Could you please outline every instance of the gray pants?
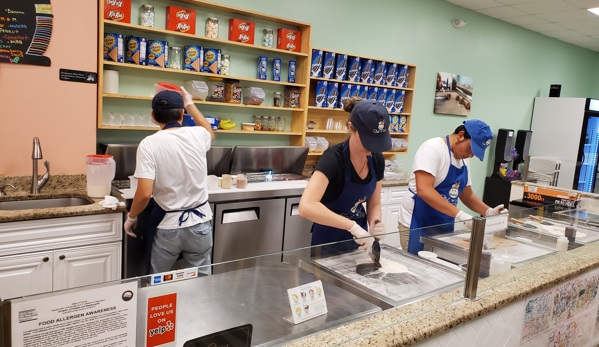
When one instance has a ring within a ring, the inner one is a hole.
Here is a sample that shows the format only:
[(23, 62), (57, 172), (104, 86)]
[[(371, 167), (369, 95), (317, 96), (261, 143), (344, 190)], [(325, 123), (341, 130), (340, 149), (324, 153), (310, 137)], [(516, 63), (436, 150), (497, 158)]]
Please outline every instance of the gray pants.
[(157, 230), (151, 253), (151, 273), (169, 272), (181, 253), (186, 261), (193, 266), (207, 266), (199, 269), (199, 275), (211, 275), (211, 267), (206, 265), (211, 265), (211, 253), (213, 245), (212, 236), (212, 229), (210, 221), (206, 222), (200, 223), (193, 226), (175, 229), (161, 229)]

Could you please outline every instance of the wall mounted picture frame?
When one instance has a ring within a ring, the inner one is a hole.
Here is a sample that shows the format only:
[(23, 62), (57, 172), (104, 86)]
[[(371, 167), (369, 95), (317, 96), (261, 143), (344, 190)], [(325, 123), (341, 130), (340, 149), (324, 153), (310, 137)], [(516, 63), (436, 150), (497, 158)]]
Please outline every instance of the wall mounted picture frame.
[(466, 76), (443, 72), (438, 72), (437, 78), (434, 109), (434, 113), (463, 116), (469, 116), (472, 105), (473, 85), (473, 79)]

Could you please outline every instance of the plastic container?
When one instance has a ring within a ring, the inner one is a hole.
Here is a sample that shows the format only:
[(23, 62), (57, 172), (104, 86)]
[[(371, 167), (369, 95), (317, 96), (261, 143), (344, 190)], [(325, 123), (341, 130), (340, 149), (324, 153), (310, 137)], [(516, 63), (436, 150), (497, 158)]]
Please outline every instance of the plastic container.
[(165, 82), (158, 82), (154, 84), (154, 85), (156, 93), (158, 93), (162, 91), (170, 91), (181, 92), (181, 88), (178, 86), (177, 85)]
[(136, 178), (132, 175), (130, 176), (128, 176), (128, 177), (130, 181), (130, 190), (134, 192), (136, 191), (138, 182), (137, 178)]
[(238, 80), (225, 80), (225, 97), (224, 95), (225, 102), (230, 103), (237, 104), (241, 104), (242, 98), (242, 88)]
[(116, 171), (116, 163), (112, 155), (88, 155), (86, 158), (86, 170), (87, 192), (88, 196), (96, 198), (102, 198), (111, 193), (112, 180), (114, 179)]
[(306, 137), (306, 145), (309, 149), (309, 152), (313, 152), (317, 151), (318, 143), (315, 137)]
[(284, 101), (284, 107), (291, 108), (299, 108), (300, 106), (300, 100), (301, 92), (297, 89), (287, 89), (285, 90)]
[(258, 87), (247, 87), (243, 89), (243, 103), (247, 105), (260, 105), (264, 102), (265, 98), (265, 93), (263, 89)]
[(207, 175), (207, 182), (208, 190), (217, 190), (219, 187), (219, 183), (220, 181), (218, 177), (213, 175), (209, 175), (208, 177)]
[(326, 150), (329, 146), (329, 142), (323, 137), (316, 137), (317, 145), (317, 151), (322, 151)]
[(568, 238), (564, 236), (559, 236), (556, 243), (556, 251), (561, 252), (569, 251), (568, 250), (569, 241)]
[(419, 251), (418, 254), (418, 256), (426, 259), (435, 259), (437, 258), (437, 254), (433, 253), (434, 252), (424, 251)]
[(222, 79), (210, 78), (209, 81), (210, 79), (209, 91), (207, 99), (209, 101), (219, 102), (223, 102), (225, 100), (224, 96), (225, 92), (225, 84), (223, 80)]
[(219, 26), (218, 19), (214, 17), (208, 17), (206, 23), (206, 37), (211, 38), (218, 38)]
[(245, 131), (254, 131), (255, 129), (255, 123), (242, 123), (242, 129)]
[(207, 84), (205, 82), (201, 81), (190, 80), (185, 83), (185, 89), (191, 94), (193, 99), (195, 100), (199, 100), (204, 101), (207, 97), (209, 92), (209, 88)]

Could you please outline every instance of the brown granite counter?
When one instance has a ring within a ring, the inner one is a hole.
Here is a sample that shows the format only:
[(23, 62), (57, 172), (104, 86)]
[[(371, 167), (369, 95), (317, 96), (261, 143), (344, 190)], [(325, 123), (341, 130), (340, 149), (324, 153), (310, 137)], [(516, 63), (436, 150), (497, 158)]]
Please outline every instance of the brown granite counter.
[(407, 186), (409, 182), (408, 180), (395, 181), (387, 180), (383, 180), (382, 182), (382, 186), (385, 187), (403, 186)]
[(85, 175), (58, 175), (51, 176), (49, 181), (39, 194), (30, 194), (29, 189), (31, 180), (31, 176), (4, 176), (0, 177), (0, 185), (9, 184), (13, 184), (15, 189), (7, 187), (5, 191), (7, 196), (0, 197), (0, 202), (7, 201), (41, 199), (73, 197), (86, 199), (92, 203), (88, 205), (53, 208), (48, 208), (25, 210), (0, 210), (0, 223), (8, 222), (67, 217), (122, 212), (126, 211), (125, 207), (119, 207), (115, 210), (105, 208), (97, 203), (103, 199), (97, 199), (87, 196), (86, 187)]

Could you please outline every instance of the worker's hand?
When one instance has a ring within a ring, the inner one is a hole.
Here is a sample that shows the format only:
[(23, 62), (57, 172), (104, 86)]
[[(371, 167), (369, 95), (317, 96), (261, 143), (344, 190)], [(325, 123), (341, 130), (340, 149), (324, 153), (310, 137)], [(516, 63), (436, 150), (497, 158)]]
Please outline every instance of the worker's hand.
[(367, 252), (371, 250), (374, 239), (369, 232), (365, 230), (359, 225), (354, 221), (354, 224), (351, 229), (347, 230), (354, 236), (354, 241), (360, 245), (359, 249)]
[(187, 106), (194, 104), (192, 97), (192, 95), (188, 92), (186, 90), (182, 85), (181, 87), (181, 91), (180, 93), (183, 99), (185, 109)]
[(464, 226), (469, 229), (473, 228), (472, 227), (472, 216), (460, 210), (456, 216), (455, 219), (460, 222), (463, 222)]
[(134, 234), (133, 229), (137, 227), (137, 217), (133, 218), (130, 218), (128, 214), (127, 217), (127, 218), (124, 224), (124, 228), (126, 233), (130, 236), (135, 238), (137, 237), (135, 233)]
[(501, 214), (507, 214), (508, 212), (508, 210), (504, 208), (504, 206), (502, 203), (494, 208), (491, 208), (489, 207), (486, 212), (486, 216), (491, 216)]
[(385, 224), (378, 220), (376, 220), (373, 225), (370, 226), (369, 229), (370, 234), (380, 241), (384, 238), (386, 233), (387, 233)]

